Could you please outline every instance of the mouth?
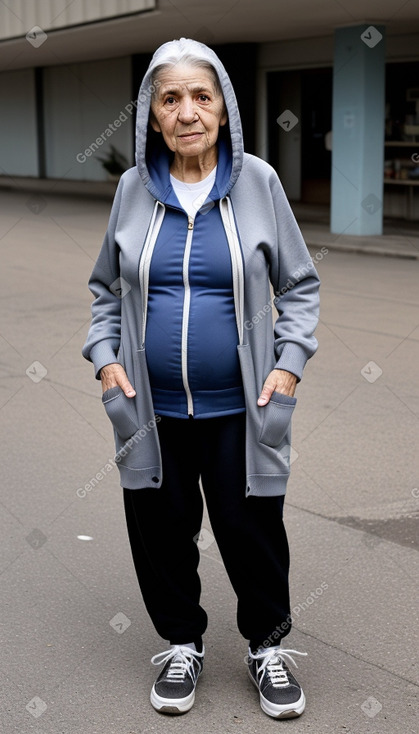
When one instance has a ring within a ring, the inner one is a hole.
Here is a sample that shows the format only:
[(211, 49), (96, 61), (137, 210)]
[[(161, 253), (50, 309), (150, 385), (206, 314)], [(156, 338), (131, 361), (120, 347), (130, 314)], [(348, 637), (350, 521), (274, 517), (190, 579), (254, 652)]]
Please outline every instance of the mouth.
[(181, 134), (178, 137), (185, 141), (191, 141), (199, 139), (203, 134), (202, 132), (193, 132), (189, 133)]

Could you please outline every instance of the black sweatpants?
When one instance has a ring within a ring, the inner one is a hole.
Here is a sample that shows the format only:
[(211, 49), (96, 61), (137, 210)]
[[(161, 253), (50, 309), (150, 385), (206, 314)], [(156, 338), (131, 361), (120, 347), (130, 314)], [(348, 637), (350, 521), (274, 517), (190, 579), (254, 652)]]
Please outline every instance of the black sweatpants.
[(245, 413), (210, 419), (181, 419), (162, 417), (158, 424), (163, 466), (163, 482), (161, 488), (124, 489), (124, 503), (129, 537), (135, 568), (146, 608), (159, 635), (174, 645), (200, 640), (207, 626), (207, 614), (200, 605), (201, 584), (197, 569), (199, 561), (198, 539), (203, 515), (203, 501), (199, 485), (201, 479), (211, 524), (226, 570), (238, 599), (237, 620), (239, 631), (250, 642), (253, 650), (269, 638), (269, 645), (276, 645), (291, 629), (288, 579), (289, 563), (289, 549), (282, 517), (283, 497), (245, 497)]

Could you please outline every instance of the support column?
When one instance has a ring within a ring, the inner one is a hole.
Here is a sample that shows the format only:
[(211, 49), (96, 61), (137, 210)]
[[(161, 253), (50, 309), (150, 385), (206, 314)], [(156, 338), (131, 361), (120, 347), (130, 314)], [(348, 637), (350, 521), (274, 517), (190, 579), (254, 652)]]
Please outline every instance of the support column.
[(385, 120), (385, 27), (362, 25), (336, 29), (335, 38), (332, 128), (333, 132), (331, 214), (331, 231), (338, 234), (359, 235), (382, 235), (383, 211), (384, 142)]

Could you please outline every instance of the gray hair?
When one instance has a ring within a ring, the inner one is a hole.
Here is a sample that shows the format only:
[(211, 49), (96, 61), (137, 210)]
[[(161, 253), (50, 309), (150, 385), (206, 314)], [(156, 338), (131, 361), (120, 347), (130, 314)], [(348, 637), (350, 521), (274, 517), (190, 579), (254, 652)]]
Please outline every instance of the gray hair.
[(190, 53), (179, 53), (178, 55), (174, 55), (163, 63), (155, 67), (152, 73), (151, 80), (151, 86), (155, 86), (156, 90), (153, 96), (156, 98), (159, 86), (159, 75), (167, 69), (170, 69), (177, 65), (184, 65), (196, 68), (204, 69), (210, 73), (214, 86), (217, 95), (223, 96), (222, 90), (218, 75), (211, 63)]

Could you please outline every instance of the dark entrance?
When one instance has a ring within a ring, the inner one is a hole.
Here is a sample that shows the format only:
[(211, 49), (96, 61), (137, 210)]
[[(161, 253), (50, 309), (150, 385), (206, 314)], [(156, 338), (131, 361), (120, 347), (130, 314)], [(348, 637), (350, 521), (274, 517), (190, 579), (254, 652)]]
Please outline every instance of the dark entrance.
[[(268, 95), (268, 139), (269, 161), (278, 172), (289, 198), (306, 203), (330, 204), (331, 153), (325, 146), (325, 135), (331, 131), (332, 107), (332, 68), (322, 68), (297, 71), (269, 72), (267, 81)], [(288, 131), (287, 126), (281, 127), (277, 120), (285, 110), (290, 110), (298, 120)]]

